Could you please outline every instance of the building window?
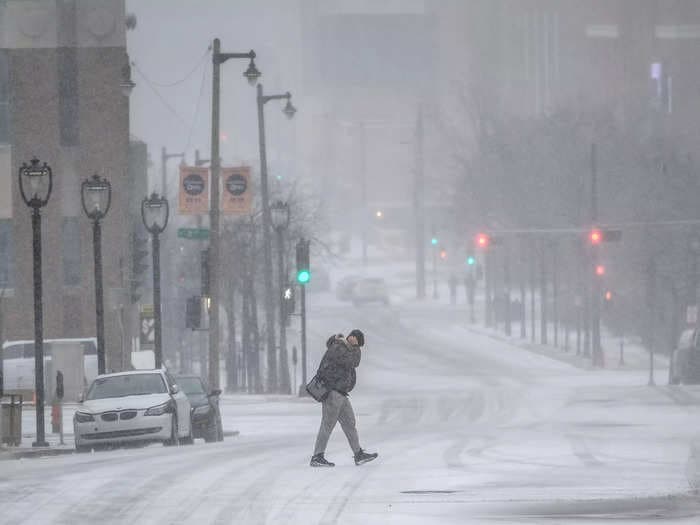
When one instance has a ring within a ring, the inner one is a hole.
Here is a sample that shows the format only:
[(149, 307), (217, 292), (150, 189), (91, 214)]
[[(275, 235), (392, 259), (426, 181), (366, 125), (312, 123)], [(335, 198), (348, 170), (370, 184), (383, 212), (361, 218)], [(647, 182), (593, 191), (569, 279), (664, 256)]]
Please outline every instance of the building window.
[(13, 288), (14, 286), (14, 244), (12, 222), (10, 219), (0, 219), (0, 289)]
[(77, 71), (77, 56), (75, 47), (66, 47), (58, 49), (58, 71), (59, 113), (60, 141), (62, 146), (77, 146), (79, 143), (78, 86)]
[(64, 217), (62, 237), (63, 243), (63, 269), (64, 285), (69, 286), (76, 286), (80, 284), (81, 278), (81, 273), (80, 254), (81, 254), (79, 221), (77, 217)]
[(0, 50), (0, 143), (9, 144), (11, 128), (10, 123), (10, 91), (9, 58), (6, 50)]

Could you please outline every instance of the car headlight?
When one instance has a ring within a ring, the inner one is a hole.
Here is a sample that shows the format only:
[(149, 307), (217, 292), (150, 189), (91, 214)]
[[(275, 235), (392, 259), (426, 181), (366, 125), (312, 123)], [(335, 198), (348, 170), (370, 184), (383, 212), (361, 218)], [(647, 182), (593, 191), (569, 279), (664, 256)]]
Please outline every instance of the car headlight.
[(195, 408), (193, 411), (193, 415), (197, 415), (199, 416), (204, 415), (208, 413), (210, 409), (209, 405), (207, 404), (208, 405), (203, 405)]
[(170, 400), (165, 403), (150, 408), (145, 411), (144, 416), (158, 416), (163, 415), (167, 413), (174, 413), (174, 407), (173, 402)]
[(93, 422), (95, 420), (94, 419), (93, 415), (85, 412), (76, 412), (74, 416), (75, 421), (79, 423)]

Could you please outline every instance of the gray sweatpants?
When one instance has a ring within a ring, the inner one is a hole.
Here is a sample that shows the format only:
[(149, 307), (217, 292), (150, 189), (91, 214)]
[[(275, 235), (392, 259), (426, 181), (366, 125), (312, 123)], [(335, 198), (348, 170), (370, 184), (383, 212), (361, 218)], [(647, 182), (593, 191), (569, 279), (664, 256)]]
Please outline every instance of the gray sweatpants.
[(358, 453), (360, 449), (359, 439), (356, 427), (356, 421), (353, 409), (351, 404), (349, 398), (335, 391), (331, 391), (327, 397), (322, 403), (322, 419), (315, 444), (314, 455), (324, 453), (331, 434), (337, 422), (339, 421), (344, 432), (352, 449), (354, 454)]

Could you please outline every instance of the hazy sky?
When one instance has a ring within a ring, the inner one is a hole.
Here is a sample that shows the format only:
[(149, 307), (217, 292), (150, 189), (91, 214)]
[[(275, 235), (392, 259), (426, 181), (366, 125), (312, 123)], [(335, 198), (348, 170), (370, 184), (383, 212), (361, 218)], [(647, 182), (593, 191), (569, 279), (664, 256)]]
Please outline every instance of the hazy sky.
[[(211, 54), (204, 56), (214, 37), (221, 38), (223, 52), (245, 52), (253, 48), (258, 55), (257, 65), (263, 74), (262, 82), (266, 93), (290, 91), (297, 97), (296, 104), (300, 105), (299, 19), (295, 1), (269, 0), (263, 2), (232, 0), (209, 0), (202, 2), (187, 0), (151, 0), (147, 2), (132, 0), (127, 2), (127, 11), (137, 16), (137, 27), (127, 33), (129, 55), (135, 65), (131, 74), (137, 85), (131, 96), (131, 129), (134, 136), (148, 143), (158, 175), (160, 171), (160, 147), (165, 146), (170, 153), (186, 151), (190, 163), (197, 147), (204, 158), (209, 157), (211, 127)], [(242, 75), (248, 65), (245, 60), (232, 60), (222, 66), (221, 112), (222, 154), (225, 163), (242, 161), (257, 164), (258, 145), (255, 89), (249, 86)], [(292, 144), (295, 123), (283, 122), (270, 103), (266, 111), (271, 170), (275, 169), (279, 150)], [(173, 86), (161, 86), (182, 81)]]

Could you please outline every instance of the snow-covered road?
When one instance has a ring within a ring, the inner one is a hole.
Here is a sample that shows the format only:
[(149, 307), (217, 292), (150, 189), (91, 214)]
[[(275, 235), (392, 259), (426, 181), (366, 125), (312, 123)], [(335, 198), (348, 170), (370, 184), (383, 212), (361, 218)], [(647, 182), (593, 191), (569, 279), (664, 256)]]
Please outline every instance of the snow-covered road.
[(645, 371), (585, 371), (460, 327), (437, 307), (426, 323), (426, 311), (404, 307), (369, 307), (363, 310), (330, 303), (310, 311), (310, 369), (316, 367), (327, 334), (361, 326), (368, 338), (353, 399), (363, 447), (380, 453), (378, 461), (356, 468), (340, 428), (335, 431), (326, 455), (338, 465), (332, 469), (312, 469), (307, 467), (320, 417), (320, 407), (311, 400), (276, 396), (230, 396), (221, 400), (225, 430), (240, 430), (240, 435), (216, 444), (167, 448), (156, 446), (50, 458), (0, 462), (0, 524), (86, 523), (191, 524), (441, 523), (594, 523), (623, 518), (626, 523), (698, 523), (700, 506), (690, 492), (685, 470), (689, 451), (698, 430), (700, 390), (683, 387), (647, 387)]

